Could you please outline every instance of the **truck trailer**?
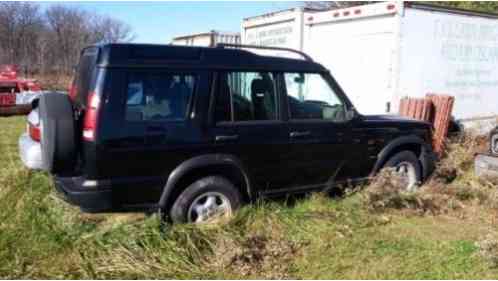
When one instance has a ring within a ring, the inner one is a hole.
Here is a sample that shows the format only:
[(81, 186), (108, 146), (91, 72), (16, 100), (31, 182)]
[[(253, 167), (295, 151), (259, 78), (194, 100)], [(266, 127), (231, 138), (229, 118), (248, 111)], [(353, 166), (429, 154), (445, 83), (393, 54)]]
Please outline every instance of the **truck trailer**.
[(322, 11), (315, 11), (303, 8), (291, 9), (243, 19), (241, 36), (242, 44), (247, 44), (293, 48), (304, 52), (329, 69), (343, 89), (351, 98), (359, 112), (366, 114), (398, 113), (400, 99), (404, 97), (423, 97), (429, 93), (453, 95), (456, 100), (453, 111), (453, 116), (465, 126), (489, 126), (496, 123), (498, 112), (498, 15), (410, 2), (381, 2), (341, 9)]

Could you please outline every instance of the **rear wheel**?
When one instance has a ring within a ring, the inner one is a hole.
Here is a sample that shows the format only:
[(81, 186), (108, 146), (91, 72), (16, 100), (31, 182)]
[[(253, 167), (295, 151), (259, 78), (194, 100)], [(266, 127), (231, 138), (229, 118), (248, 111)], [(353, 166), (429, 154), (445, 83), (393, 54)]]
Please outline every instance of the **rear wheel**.
[(175, 223), (212, 223), (224, 218), (231, 217), (235, 211), (240, 207), (242, 200), (241, 194), (233, 184), (225, 178), (217, 176), (211, 176), (200, 179), (193, 183), (182, 192), (175, 201), (171, 209), (170, 214), (171, 220)]
[(40, 125), (42, 160), (44, 170), (54, 174), (63, 175), (71, 173), (76, 163), (76, 156), (75, 123), (73, 117), (73, 111), (71, 101), (67, 95), (53, 93), (49, 93), (40, 96), (39, 103)]
[(403, 151), (398, 153), (393, 156), (385, 163), (384, 168), (393, 168), (401, 178), (403, 186), (406, 191), (412, 192), (417, 190), (420, 185), (422, 181), (422, 177), (421, 166), (416, 156), (413, 152), (409, 151)]

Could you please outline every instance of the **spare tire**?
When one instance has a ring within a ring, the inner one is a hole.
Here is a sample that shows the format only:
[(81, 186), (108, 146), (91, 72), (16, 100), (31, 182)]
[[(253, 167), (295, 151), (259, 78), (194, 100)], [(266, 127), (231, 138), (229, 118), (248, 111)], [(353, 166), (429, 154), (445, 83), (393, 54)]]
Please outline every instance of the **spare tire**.
[(64, 175), (72, 173), (76, 162), (76, 141), (75, 122), (73, 116), (73, 110), (71, 101), (67, 95), (55, 93), (42, 94), (39, 100), (40, 125), (42, 158), (43, 169), (53, 174)]

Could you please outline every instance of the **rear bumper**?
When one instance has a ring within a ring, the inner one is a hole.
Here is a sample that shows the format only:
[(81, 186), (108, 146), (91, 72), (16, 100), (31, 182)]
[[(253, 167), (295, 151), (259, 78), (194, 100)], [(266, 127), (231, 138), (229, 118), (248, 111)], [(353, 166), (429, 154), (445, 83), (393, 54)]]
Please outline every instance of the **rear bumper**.
[(31, 139), (31, 137), (25, 132), (19, 139), (18, 146), (19, 144), (19, 151), (20, 157), (23, 163), (27, 168), (37, 170), (42, 170), (43, 168), (41, 153), (41, 144)]
[(54, 181), (56, 189), (65, 201), (73, 205), (79, 206), (83, 212), (95, 213), (104, 212), (118, 211), (115, 203), (113, 200), (113, 195), (111, 187), (102, 186), (94, 187), (88, 186), (89, 181), (82, 177), (60, 177), (54, 176)]

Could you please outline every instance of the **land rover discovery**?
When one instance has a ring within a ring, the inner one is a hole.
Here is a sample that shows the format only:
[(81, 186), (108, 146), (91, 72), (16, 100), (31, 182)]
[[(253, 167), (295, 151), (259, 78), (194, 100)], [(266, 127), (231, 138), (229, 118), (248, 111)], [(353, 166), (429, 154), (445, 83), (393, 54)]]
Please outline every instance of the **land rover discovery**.
[(70, 94), (45, 94), (33, 103), (33, 111), (28, 119), (28, 132), (20, 138), (21, 157), (28, 167), (44, 169), (52, 174), (56, 188), (66, 200), (87, 212), (159, 211), (164, 218), (177, 222), (206, 222), (220, 216), (228, 216), (243, 204), (261, 196), (278, 196), (333, 188), (348, 182), (364, 181), (384, 167), (393, 167), (404, 177), (407, 190), (414, 190), (432, 172), (434, 161), (431, 145), (431, 124), (395, 116), (364, 116), (358, 113), (328, 70), (298, 51), (277, 49), (301, 55), (304, 59), (257, 55), (253, 50), (262, 47), (222, 45), (212, 48), (131, 44), (104, 44), (83, 49)]

